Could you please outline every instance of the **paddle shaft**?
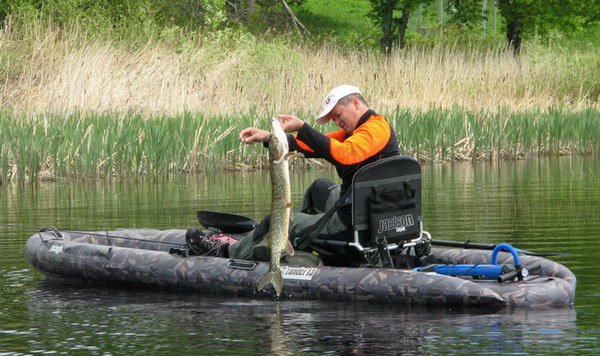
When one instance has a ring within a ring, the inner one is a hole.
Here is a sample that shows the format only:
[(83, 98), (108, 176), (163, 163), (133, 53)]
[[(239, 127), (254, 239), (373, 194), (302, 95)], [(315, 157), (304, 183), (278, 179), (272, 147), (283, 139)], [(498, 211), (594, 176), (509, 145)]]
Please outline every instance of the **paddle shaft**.
[[(431, 244), (435, 246), (442, 246), (469, 249), (493, 250), (498, 244), (473, 243), (467, 240), (463, 242), (458, 241), (438, 240), (430, 240)], [(232, 225), (248, 226), (252, 226), (252, 224), (258, 225), (258, 222), (244, 216), (232, 214), (228, 214), (222, 213), (223, 217)], [(342, 247), (348, 245), (348, 242), (316, 239), (312, 241), (331, 247)], [(560, 253), (537, 253), (520, 249), (516, 249), (518, 253), (527, 255), (543, 257), (550, 256), (563, 256), (568, 254)], [(211, 212), (211, 215), (207, 218), (218, 219), (221, 213), (216, 212)]]
[[(452, 247), (468, 249), (494, 250), (498, 244), (473, 243), (467, 240), (463, 242), (458, 241), (438, 240), (431, 240), (431, 245), (439, 246)], [(533, 256), (543, 257), (550, 256), (563, 256), (567, 254), (561, 253), (537, 253), (526, 250), (520, 249), (516, 249), (517, 253)]]
[(459, 241), (437, 240), (431, 240), (431, 244), (434, 245), (440, 246), (455, 247), (467, 249), (481, 249), (488, 250), (486, 249), (493, 250), (496, 246), (496, 244), (473, 243), (467, 240), (463, 242)]

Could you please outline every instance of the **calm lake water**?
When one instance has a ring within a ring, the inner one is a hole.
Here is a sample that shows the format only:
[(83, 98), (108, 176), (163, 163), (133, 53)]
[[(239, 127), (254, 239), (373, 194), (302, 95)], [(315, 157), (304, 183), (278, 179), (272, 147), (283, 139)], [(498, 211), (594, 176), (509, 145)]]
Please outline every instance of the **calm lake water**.
[[(23, 256), (25, 241), (39, 227), (50, 225), (67, 229), (111, 229), (123, 227), (183, 228), (196, 225), (195, 211), (203, 209), (243, 214), (258, 219), (268, 213), (270, 188), (267, 172), (90, 183), (45, 183), (34, 186), (0, 186), (0, 354), (130, 354), (134, 353), (227, 354), (376, 354), (489, 353), (512, 354), (566, 353), (598, 354), (600, 350), (600, 281), (597, 271), (600, 264), (600, 164), (599, 158), (561, 158), (487, 164), (424, 165), (423, 200), (426, 228), (434, 238), (483, 242), (506, 242), (528, 250), (566, 252), (567, 256), (553, 258), (571, 269), (579, 278), (574, 308), (543, 310), (506, 310), (499, 312), (353, 303), (255, 300), (131, 288), (54, 284), (30, 267)], [(334, 177), (334, 172), (326, 170), (292, 173), (294, 199), (297, 207), (304, 189), (317, 177)]]

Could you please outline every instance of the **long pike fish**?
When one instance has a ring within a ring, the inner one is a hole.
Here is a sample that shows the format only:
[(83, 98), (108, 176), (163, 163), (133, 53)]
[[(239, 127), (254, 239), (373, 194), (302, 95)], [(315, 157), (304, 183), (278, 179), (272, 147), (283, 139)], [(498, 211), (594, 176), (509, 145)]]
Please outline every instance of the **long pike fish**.
[(288, 237), (289, 233), (288, 231), (292, 205), (291, 200), (291, 192), (288, 163), (289, 150), (287, 138), (279, 121), (273, 117), (272, 122), (271, 136), (269, 144), (270, 175), (271, 179), (271, 213), (268, 236), (268, 240), (270, 252), (270, 266), (268, 271), (260, 280), (257, 287), (260, 289), (264, 288), (270, 282), (275, 289), (277, 296), (281, 294), (283, 287), (283, 282), (282, 271), (280, 265), (280, 261), (283, 251), (287, 251), (291, 255), (295, 254)]

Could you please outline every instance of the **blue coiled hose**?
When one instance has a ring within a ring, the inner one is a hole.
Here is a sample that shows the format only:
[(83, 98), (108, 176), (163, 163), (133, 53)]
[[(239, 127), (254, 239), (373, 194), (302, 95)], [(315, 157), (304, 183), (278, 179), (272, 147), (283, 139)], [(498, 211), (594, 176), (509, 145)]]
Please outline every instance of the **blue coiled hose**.
[[(415, 271), (430, 272), (434, 272), (440, 274), (454, 276), (471, 276), (475, 278), (494, 279), (500, 282), (517, 278), (522, 279), (526, 271), (521, 266), (517, 250), (511, 244), (503, 243), (496, 246), (492, 252), (491, 259), (491, 264), (457, 264), (433, 265), (425, 267), (418, 267), (414, 269)], [(513, 265), (505, 264), (501, 265), (497, 263), (498, 253), (503, 250), (509, 251), (513, 258)]]

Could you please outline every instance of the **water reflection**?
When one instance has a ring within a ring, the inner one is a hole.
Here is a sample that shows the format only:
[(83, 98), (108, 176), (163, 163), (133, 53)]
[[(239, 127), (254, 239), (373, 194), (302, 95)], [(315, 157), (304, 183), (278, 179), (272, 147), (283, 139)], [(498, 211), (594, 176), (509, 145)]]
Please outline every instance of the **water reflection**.
[[(575, 308), (546, 311), (506, 311), (498, 312), (327, 302), (275, 302), (145, 290), (58, 284), (48, 282), (28, 265), (23, 256), (24, 242), (33, 232), (0, 226), (0, 352), (30, 353), (36, 351), (100, 354), (143, 353), (226, 354), (286, 353), (385, 354), (396, 353), (419, 354), (471, 352), (482, 353), (595, 353), (599, 351), (600, 279), (596, 266), (600, 256), (596, 241), (600, 235), (600, 159), (564, 158), (519, 162), (425, 165), (423, 171), (425, 228), (439, 239), (508, 242), (529, 250), (568, 252), (568, 256), (552, 258), (571, 268), (578, 278)], [(196, 225), (194, 212), (199, 209), (239, 213), (258, 219), (268, 213), (270, 190), (267, 171), (242, 174), (224, 174), (151, 180), (80, 183), (59, 182), (32, 186), (0, 186), (0, 223), (34, 227), (49, 225), (74, 229), (110, 229), (124, 227), (172, 228)], [(293, 198), (297, 205), (304, 189), (317, 177), (334, 178), (335, 171), (292, 172)]]
[[(0, 210), (4, 214), (0, 219), (0, 223), (15, 223), (35, 227), (51, 225), (64, 228), (100, 230), (122, 227), (146, 227), (161, 228), (184, 227), (195, 224), (195, 210), (213, 210), (247, 215), (260, 220), (270, 209), (270, 188), (268, 171), (242, 174), (229, 174), (223, 173), (204, 176), (184, 176), (164, 179), (100, 182), (73, 182), (42, 183), (32, 186), (0, 186)], [(306, 172), (292, 171), (292, 192), (294, 204), (298, 205), (305, 188), (317, 177), (331, 177), (334, 171), (323, 170)]]
[(374, 305), (361, 303), (282, 302), (215, 297), (132, 289), (126, 290), (107, 287), (58, 286), (44, 282), (28, 294), (29, 321), (30, 329), (26, 331), (31, 349), (61, 352), (79, 350), (119, 353), (125, 350), (141, 350), (188, 353), (225, 351), (229, 354), (255, 354), (256, 350), (272, 354), (312, 353), (361, 354), (475, 352), (482, 353), (531, 353), (541, 349), (575, 351), (578, 347), (575, 310), (571, 309), (544, 311), (523, 310), (489, 313), (484, 311), (402, 306)]
[(429, 166), (425, 168), (424, 204), (426, 226), (440, 238), (472, 235), (476, 233), (479, 241), (503, 241), (522, 244), (552, 243), (561, 246), (567, 236), (574, 233), (587, 239), (592, 237), (585, 232), (598, 231), (600, 226), (600, 178), (597, 173), (600, 169), (600, 161), (585, 160), (545, 160), (492, 163), (476, 165), (468, 163)]

